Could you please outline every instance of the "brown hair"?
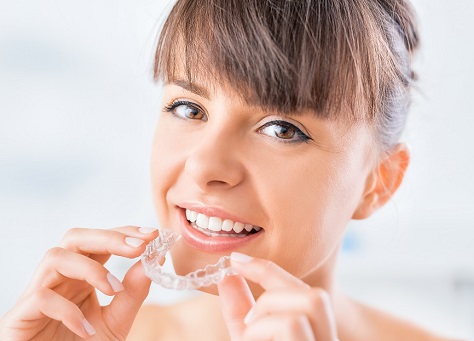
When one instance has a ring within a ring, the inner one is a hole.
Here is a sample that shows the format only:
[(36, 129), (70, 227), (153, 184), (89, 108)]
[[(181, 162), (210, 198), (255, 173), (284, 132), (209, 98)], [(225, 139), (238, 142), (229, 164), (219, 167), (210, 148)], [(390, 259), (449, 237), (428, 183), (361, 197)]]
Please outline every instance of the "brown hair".
[(184, 77), (186, 81), (226, 84), (236, 91), (249, 103), (280, 112), (290, 113), (311, 108), (319, 118), (367, 120), (374, 123), (383, 150), (388, 150), (397, 142), (404, 127), (410, 100), (410, 89), (414, 76), (410, 66), (412, 53), (418, 47), (418, 35), (412, 10), (406, 0), (178, 0), (170, 12), (159, 37), (155, 59), (154, 79), (171, 82)]

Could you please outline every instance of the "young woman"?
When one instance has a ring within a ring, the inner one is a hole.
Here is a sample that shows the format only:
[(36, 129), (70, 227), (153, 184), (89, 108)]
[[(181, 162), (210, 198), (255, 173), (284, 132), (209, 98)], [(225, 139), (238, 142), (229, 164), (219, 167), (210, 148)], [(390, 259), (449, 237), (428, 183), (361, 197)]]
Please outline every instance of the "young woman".
[[(48, 251), (26, 291), (13, 309), (0, 320), (0, 340), (69, 340), (83, 338), (102, 340), (308, 340), (326, 341), (445, 340), (411, 324), (348, 298), (337, 287), (333, 274), (340, 245), (348, 222), (352, 219), (365, 219), (390, 199), (401, 183), (410, 158), (407, 147), (398, 141), (407, 116), (413, 77), (410, 60), (418, 45), (416, 26), (409, 4), (403, 0), (178, 0), (165, 23), (157, 45), (155, 76), (164, 86), (163, 109), (154, 138), (151, 173), (156, 210), (162, 226), (180, 233), (185, 241), (171, 250), (177, 273), (183, 274), (216, 262), (221, 256), (230, 254), (236, 275), (227, 277), (217, 285), (202, 289), (206, 294), (172, 307), (141, 307), (151, 285), (139, 261), (130, 269), (122, 283), (102, 266), (111, 255), (135, 258), (143, 252), (146, 244), (158, 236), (158, 230), (128, 226), (107, 230), (78, 228), (70, 230), (58, 247)], [(95, 294), (96, 289), (108, 295), (116, 295), (109, 306), (100, 307)]]

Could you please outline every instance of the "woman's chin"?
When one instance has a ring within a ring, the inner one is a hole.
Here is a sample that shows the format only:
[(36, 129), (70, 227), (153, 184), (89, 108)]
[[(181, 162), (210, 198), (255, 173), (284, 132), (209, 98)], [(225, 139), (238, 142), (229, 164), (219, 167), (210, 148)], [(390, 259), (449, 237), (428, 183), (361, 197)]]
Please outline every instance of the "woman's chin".
[(217, 284), (216, 286), (215, 284), (210, 286), (204, 287), (202, 287), (198, 289), (197, 290), (201, 292), (217, 296), (218, 294)]
[(216, 264), (218, 262), (222, 255), (212, 254), (206, 253), (196, 249), (191, 248), (181, 241), (179, 241), (172, 247), (170, 251), (173, 263), (174, 269), (177, 275), (184, 276), (188, 274), (197, 270), (204, 269), (208, 265)]

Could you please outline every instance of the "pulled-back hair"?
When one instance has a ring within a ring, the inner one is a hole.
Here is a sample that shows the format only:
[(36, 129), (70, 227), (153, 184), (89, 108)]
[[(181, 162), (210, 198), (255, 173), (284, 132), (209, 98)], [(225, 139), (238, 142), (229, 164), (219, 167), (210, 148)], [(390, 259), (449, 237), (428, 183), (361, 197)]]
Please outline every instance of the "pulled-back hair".
[(418, 45), (418, 35), (412, 10), (406, 0), (178, 0), (170, 12), (159, 37), (155, 59), (154, 79), (170, 82), (183, 78), (191, 83), (224, 84), (230, 87), (249, 103), (269, 110), (290, 113), (310, 109), (319, 117), (326, 119), (341, 119), (362, 120), (374, 123), (382, 150), (388, 150), (397, 142), (404, 127), (410, 100), (410, 88), (415, 76), (411, 69), (411, 55)]

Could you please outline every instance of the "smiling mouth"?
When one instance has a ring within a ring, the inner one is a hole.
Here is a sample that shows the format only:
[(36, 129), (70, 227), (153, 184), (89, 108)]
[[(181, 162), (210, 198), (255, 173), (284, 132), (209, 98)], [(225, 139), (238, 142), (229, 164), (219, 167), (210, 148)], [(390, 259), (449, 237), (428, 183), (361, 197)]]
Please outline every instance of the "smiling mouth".
[(210, 216), (187, 209), (186, 210), (186, 218), (191, 227), (204, 234), (210, 237), (220, 237), (243, 238), (257, 233), (263, 229), (261, 227), (234, 221), (227, 219), (222, 219), (218, 217)]

